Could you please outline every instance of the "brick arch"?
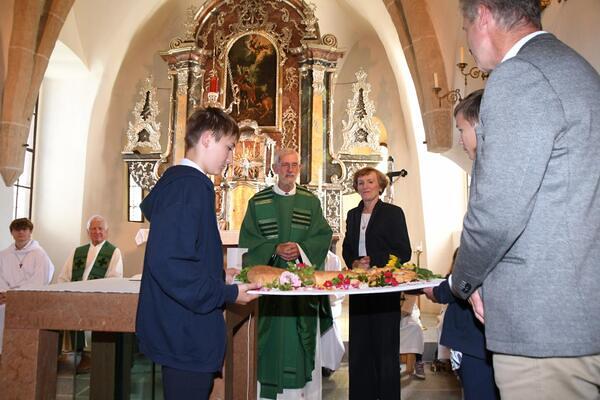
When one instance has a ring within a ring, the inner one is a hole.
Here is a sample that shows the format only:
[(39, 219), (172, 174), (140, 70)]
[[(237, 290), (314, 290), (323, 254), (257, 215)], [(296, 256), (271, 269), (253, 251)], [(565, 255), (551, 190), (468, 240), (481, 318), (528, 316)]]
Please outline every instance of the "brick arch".
[(448, 91), (444, 62), (434, 26), (427, 8), (427, 2), (422, 0), (383, 0), (395, 27), (414, 83), (420, 107), (427, 143), (427, 149), (432, 152), (443, 152), (449, 150), (452, 145), (452, 109), (447, 102), (442, 102), (441, 107), (432, 89), (434, 85), (433, 78), (434, 71), (438, 74), (439, 82), (443, 93)]

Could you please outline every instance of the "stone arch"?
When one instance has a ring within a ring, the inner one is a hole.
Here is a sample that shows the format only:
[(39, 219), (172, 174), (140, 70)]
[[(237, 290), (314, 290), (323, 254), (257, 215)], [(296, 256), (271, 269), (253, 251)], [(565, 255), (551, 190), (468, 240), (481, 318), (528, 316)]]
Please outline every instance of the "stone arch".
[(418, 99), (426, 137), (428, 151), (440, 153), (449, 150), (452, 145), (452, 108), (446, 101), (440, 104), (432, 89), (434, 85), (432, 73), (437, 72), (439, 77), (439, 82), (443, 92), (447, 92), (447, 85), (444, 61), (433, 23), (428, 10), (426, 1), (402, 0), (383, 0), (395, 27), (413, 80)]

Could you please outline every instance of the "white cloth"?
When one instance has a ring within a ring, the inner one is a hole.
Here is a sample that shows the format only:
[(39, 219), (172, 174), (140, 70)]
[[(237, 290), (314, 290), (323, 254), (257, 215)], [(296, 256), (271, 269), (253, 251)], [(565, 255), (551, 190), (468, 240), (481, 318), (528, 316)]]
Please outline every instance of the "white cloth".
[[(123, 265), (122, 256), (119, 248), (115, 248), (105, 275), (106, 278), (123, 278)], [(89, 274), (99, 252), (106, 242), (106, 240), (95, 246), (91, 242), (87, 257), (86, 266), (82, 279), (84, 281), (88, 279)], [(66, 261), (60, 274), (56, 281), (60, 283), (70, 282), (72, 278), (72, 274), (73, 260), (75, 252), (75, 248), (70, 254)]]
[[(345, 348), (341, 334), (340, 323), (338, 318), (341, 316), (342, 308), (342, 303), (344, 299), (344, 295), (329, 295), (333, 318), (333, 323), (332, 328), (326, 331), (321, 337), (321, 352), (322, 366), (335, 371), (340, 367), (341, 361), (345, 352)], [(338, 256), (329, 250), (325, 262), (325, 271), (341, 271), (342, 267)]]
[[(32, 284), (45, 285), (49, 283), (54, 270), (54, 266), (45, 251), (35, 240), (32, 240), (21, 249), (16, 249), (15, 244), (11, 244), (8, 248), (0, 252), (0, 292), (5, 292), (12, 289), (17, 289), (23, 286)], [(2, 352), (3, 333), (5, 314), (5, 306), (3, 303), (0, 307), (0, 355)]]
[(359, 257), (367, 256), (366, 245), (366, 230), (370, 220), (371, 214), (369, 213), (362, 213), (361, 216), (360, 231), (359, 236), (358, 253)]
[(423, 354), (424, 348), (424, 337), (420, 322), (420, 311), (416, 303), (417, 296), (411, 295), (405, 295), (405, 300), (402, 309), (403, 316), (400, 323), (400, 353), (404, 354), (408, 353)]

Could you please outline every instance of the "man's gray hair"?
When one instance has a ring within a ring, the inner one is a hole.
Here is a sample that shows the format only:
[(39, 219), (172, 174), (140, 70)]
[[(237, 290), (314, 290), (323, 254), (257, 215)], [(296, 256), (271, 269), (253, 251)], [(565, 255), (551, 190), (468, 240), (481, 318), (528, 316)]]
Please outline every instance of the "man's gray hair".
[(541, 22), (541, 9), (539, 0), (460, 0), (460, 4), (463, 17), (468, 19), (471, 23), (475, 19), (478, 13), (478, 8), (481, 4), (489, 9), (497, 23), (507, 31), (515, 27), (530, 24), (534, 26), (538, 29), (542, 29)]
[(279, 164), (280, 160), (285, 156), (291, 154), (295, 154), (297, 157), (299, 162), (301, 162), (299, 153), (295, 150), (291, 148), (281, 148), (275, 152), (274, 160), (274, 164)]
[(108, 224), (105, 218), (100, 215), (93, 215), (88, 219), (87, 224), (87, 228), (86, 228), (89, 232), (90, 226), (93, 220), (97, 219), (101, 220), (104, 224), (104, 227), (107, 231), (108, 229)]

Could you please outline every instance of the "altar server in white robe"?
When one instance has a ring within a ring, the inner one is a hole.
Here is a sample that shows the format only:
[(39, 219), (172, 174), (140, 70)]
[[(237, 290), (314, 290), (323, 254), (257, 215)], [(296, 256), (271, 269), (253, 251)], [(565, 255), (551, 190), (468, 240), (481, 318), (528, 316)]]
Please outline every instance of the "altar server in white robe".
[(0, 355), (2, 352), (2, 348), (5, 312), (6, 292), (9, 290), (19, 288), (32, 284), (44, 285), (49, 283), (54, 272), (54, 266), (43, 248), (39, 245), (37, 241), (31, 239), (33, 228), (32, 222), (26, 218), (20, 218), (13, 221), (9, 226), (10, 232), (14, 239), (14, 243), (4, 250), (0, 252)]

